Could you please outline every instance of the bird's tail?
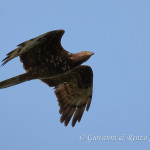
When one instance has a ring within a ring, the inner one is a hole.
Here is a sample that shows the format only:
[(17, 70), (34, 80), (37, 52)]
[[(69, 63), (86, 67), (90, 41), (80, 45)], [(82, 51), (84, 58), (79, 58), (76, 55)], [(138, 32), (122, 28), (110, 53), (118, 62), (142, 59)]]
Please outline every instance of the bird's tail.
[(1, 82), (0, 83), (0, 89), (5, 88), (16, 85), (16, 84), (20, 84), (20, 83), (34, 79), (34, 78), (29, 75), (28, 73), (24, 73), (24, 74), (19, 75), (15, 77), (13, 77), (9, 79), (5, 80)]

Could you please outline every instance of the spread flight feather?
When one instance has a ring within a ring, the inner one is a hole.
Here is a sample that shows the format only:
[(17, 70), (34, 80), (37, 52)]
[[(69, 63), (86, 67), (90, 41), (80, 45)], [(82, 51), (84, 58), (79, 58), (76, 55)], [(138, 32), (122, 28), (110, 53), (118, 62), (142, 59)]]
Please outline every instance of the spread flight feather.
[(18, 45), (16, 49), (7, 54), (7, 57), (3, 61), (3, 65), (4, 65), (15, 57), (19, 56), (24, 68), (26, 71), (26, 73), (17, 76), (4, 81), (0, 82), (0, 89), (5, 88), (31, 80), (35, 79), (39, 79), (50, 87), (54, 87), (55, 92), (58, 102), (60, 108), (59, 112), (61, 115), (60, 122), (64, 122), (65, 126), (67, 126), (72, 116), (73, 116), (72, 122), (72, 126), (74, 126), (78, 120), (79, 123), (82, 117), (85, 107), (88, 112), (88, 110), (92, 100), (93, 78), (93, 72), (90, 66), (80, 65), (88, 59), (94, 54), (88, 51), (83, 51), (79, 53), (74, 54), (67, 51), (61, 46), (61, 40), (63, 33), (64, 35), (64, 30), (53, 30), (55, 31), (48, 32), (30, 40), (24, 42)]

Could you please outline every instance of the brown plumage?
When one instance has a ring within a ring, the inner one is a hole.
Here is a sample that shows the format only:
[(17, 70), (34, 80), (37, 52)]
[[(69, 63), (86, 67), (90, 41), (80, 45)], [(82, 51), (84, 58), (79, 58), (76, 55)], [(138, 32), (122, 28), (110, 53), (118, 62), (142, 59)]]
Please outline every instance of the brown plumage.
[(82, 116), (85, 109), (88, 111), (91, 101), (92, 97), (93, 79), (93, 73), (91, 67), (87, 66), (81, 64), (89, 59), (93, 53), (85, 51), (79, 53), (73, 54), (65, 50), (61, 45), (61, 38), (64, 33), (64, 30), (56, 30), (54, 31), (48, 32), (37, 37), (22, 43), (18, 45), (16, 49), (7, 54), (7, 57), (2, 61), (4, 66), (7, 62), (16, 57), (19, 56), (24, 68), (26, 71), (26, 73), (20, 75), (6, 80), (1, 82), (0, 83), (0, 89), (5, 88), (27, 81), (34, 79), (39, 79), (50, 87), (54, 87), (56, 96), (60, 107), (59, 111), (61, 115), (60, 121), (64, 123), (66, 127), (73, 115), (72, 126), (76, 125), (76, 121), (80, 121)]

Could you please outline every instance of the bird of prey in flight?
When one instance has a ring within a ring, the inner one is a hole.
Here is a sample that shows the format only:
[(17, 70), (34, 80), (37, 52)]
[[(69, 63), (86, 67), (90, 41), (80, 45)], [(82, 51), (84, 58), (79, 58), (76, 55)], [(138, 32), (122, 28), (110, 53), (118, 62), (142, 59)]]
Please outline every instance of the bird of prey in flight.
[(94, 53), (88, 51), (84, 51), (77, 53), (71, 53), (65, 50), (61, 45), (61, 39), (65, 31), (63, 30), (54, 30), (41, 35), (32, 39), (26, 41), (18, 45), (16, 49), (8, 53), (6, 58), (3, 61), (3, 66), (9, 61), (18, 56), (20, 57), (20, 60), (23, 64), (24, 70), (25, 68), (26, 73), (17, 76), (0, 82), (0, 89), (9, 87), (27, 81), (35, 79), (39, 79), (40, 80), (49, 86), (54, 88), (58, 103), (60, 108), (59, 112), (61, 115), (60, 122), (67, 126), (72, 116), (73, 116), (72, 123), (73, 128), (78, 120), (79, 123), (85, 109), (88, 111), (91, 103), (92, 98), (93, 80), (93, 72), (90, 66), (84, 65), (80, 65), (89, 59)]

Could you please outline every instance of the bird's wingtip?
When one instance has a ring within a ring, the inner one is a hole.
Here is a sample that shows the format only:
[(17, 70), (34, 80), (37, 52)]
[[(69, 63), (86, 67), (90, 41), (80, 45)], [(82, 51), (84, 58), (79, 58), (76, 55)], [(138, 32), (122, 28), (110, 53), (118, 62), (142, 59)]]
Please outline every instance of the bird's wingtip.
[(60, 30), (56, 30), (63, 35), (65, 32), (66, 31), (62, 29), (58, 29)]
[(52, 32), (60, 33), (64, 34), (65, 32), (65, 30), (63, 29), (57, 29), (59, 30), (55, 30)]

